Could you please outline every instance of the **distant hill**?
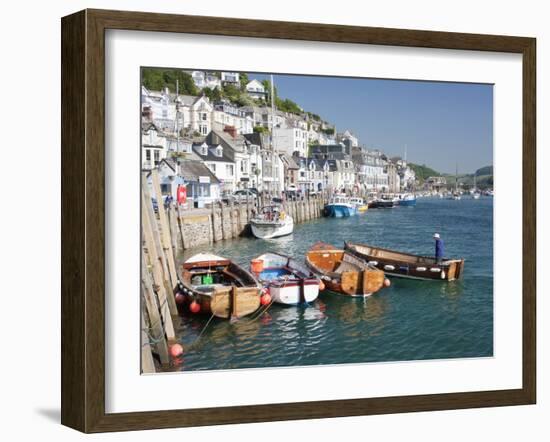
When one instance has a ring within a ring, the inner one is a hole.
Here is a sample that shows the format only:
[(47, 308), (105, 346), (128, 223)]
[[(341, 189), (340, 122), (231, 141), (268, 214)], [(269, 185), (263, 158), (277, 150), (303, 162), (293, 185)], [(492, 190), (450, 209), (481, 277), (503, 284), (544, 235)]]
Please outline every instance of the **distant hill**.
[(486, 166), (479, 169), (475, 172), (477, 176), (489, 175), (493, 175), (493, 166)]
[[(493, 186), (493, 166), (486, 166), (479, 169), (475, 172), (476, 178), (476, 186), (481, 189), (492, 188)], [(467, 189), (473, 187), (474, 181), (474, 174), (460, 174), (457, 176), (459, 185), (460, 185)], [(447, 184), (454, 187), (455, 179), (455, 174), (443, 174), (447, 179)]]
[(414, 170), (416, 177), (420, 182), (421, 185), (424, 181), (424, 180), (431, 176), (440, 176), (441, 174), (433, 169), (429, 167), (424, 164), (423, 165), (419, 165), (412, 163), (407, 163), (409, 167), (413, 170)]

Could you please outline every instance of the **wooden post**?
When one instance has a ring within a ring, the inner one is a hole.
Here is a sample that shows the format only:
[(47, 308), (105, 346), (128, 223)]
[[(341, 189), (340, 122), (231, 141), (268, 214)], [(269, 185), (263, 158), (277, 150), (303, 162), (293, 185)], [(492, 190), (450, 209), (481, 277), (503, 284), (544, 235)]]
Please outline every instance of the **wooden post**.
[(170, 313), (175, 315), (177, 312), (175, 301), (172, 291), (175, 286), (170, 287), (169, 277), (164, 254), (160, 244), (160, 240), (158, 231), (156, 224), (152, 207), (151, 200), (147, 190), (147, 184), (145, 180), (142, 184), (142, 224), (143, 232), (148, 253), (154, 269), (154, 283), (160, 287), (158, 292), (162, 302), (166, 301)]
[(169, 213), (170, 233), (171, 243), (174, 259), (174, 263), (176, 259), (178, 252), (178, 240), (177, 242), (178, 232), (176, 218), (176, 213), (175, 208), (173, 204), (170, 204), (168, 215)]
[[(154, 282), (151, 282), (147, 272), (148, 267), (144, 255), (142, 258), (142, 267), (143, 265), (141, 278), (145, 281), (145, 296), (149, 293), (156, 292), (159, 306), (158, 308), (164, 325), (164, 330), (168, 339), (174, 339), (175, 337), (169, 304), (168, 305), (166, 291), (163, 283), (162, 272), (151, 236), (150, 228), (144, 226), (144, 236), (147, 249), (148, 255), (152, 269), (153, 277)], [(150, 298), (145, 297), (146, 300)]]
[(232, 199), (230, 202), (230, 222), (231, 226), (230, 233), (230, 237), (233, 238), (237, 236), (236, 232), (234, 208), (234, 203)]
[(176, 203), (177, 213), (177, 218), (179, 229), (180, 236), (181, 240), (182, 250), (185, 250), (187, 245), (186, 243), (186, 239), (184, 233), (184, 226), (181, 211), (180, 209), (180, 205)]
[(225, 226), (225, 217), (224, 212), (223, 201), (220, 201), (220, 211), (221, 233), (221, 239), (227, 239), (227, 236)]
[(170, 230), (162, 198), (161, 188), (157, 169), (153, 169), (151, 172), (153, 187), (156, 196), (161, 228), (161, 237), (163, 250), (165, 254), (170, 275), (170, 280), (172, 288), (176, 287), (178, 280), (174, 258), (174, 253), (172, 249), (172, 245), (170, 235)]
[(212, 225), (212, 234), (213, 242), (215, 242), (217, 241), (216, 232), (216, 202), (214, 201), (212, 201), (212, 207), (211, 205), (212, 211), (211, 217)]
[(152, 351), (147, 332), (147, 329), (144, 316), (144, 312), (142, 309), (141, 322), (141, 372), (147, 374), (156, 372), (155, 367), (152, 355)]
[(246, 203), (247, 219), (247, 223), (249, 223), (250, 219), (250, 212), (249, 201), (249, 197), (248, 192), (246, 198)]

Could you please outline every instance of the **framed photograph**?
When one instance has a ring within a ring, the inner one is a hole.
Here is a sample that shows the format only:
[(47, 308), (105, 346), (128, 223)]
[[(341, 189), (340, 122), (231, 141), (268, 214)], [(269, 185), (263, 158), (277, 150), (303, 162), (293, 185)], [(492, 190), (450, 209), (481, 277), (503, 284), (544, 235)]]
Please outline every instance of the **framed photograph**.
[(62, 423), (85, 433), (530, 404), (536, 401), (536, 173), (535, 38), (97, 10), (87, 10), (62, 18)]

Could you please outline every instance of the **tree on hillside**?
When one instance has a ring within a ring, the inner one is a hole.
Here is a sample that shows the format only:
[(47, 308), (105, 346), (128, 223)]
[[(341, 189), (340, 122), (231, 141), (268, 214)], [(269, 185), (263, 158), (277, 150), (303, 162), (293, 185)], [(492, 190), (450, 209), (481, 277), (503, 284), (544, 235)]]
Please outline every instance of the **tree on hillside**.
[(149, 90), (159, 91), (166, 87), (174, 94), (176, 91), (176, 85), (178, 82), (179, 93), (185, 95), (198, 95), (199, 91), (195, 85), (191, 76), (191, 75), (178, 69), (143, 68), (142, 73), (142, 84)]
[(246, 91), (246, 86), (249, 82), (250, 81), (248, 75), (245, 73), (240, 73), (239, 79), (240, 81), (240, 87), (242, 92)]
[(408, 165), (415, 173), (416, 177), (419, 181), (421, 184), (425, 181), (424, 180), (431, 176), (440, 176), (441, 174), (433, 169), (425, 165), (426, 164), (419, 165), (412, 163), (408, 163)]
[(206, 87), (203, 90), (204, 95), (208, 97), (211, 102), (215, 102), (221, 100), (222, 96), (220, 91), (218, 87), (216, 87), (213, 89)]

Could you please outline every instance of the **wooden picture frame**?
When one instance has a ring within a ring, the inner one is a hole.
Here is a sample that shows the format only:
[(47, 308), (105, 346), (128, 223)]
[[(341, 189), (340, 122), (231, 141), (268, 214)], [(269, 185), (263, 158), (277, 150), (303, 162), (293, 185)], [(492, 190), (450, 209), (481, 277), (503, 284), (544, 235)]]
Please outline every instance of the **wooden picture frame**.
[[(86, 432), (97, 432), (334, 417), (527, 404), (536, 403), (536, 138), (536, 72), (535, 67), (536, 41), (532, 38), (302, 23), (98, 10), (86, 10), (62, 18), (62, 349), (62, 424)], [(105, 187), (105, 33), (107, 29), (172, 32), (281, 39), (500, 52), (521, 54), (523, 67), (523, 256), (523, 385), (519, 389), (291, 403), (264, 405), (109, 414), (105, 412)]]

